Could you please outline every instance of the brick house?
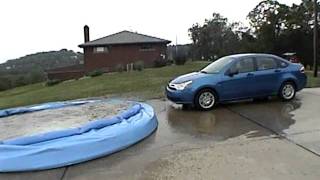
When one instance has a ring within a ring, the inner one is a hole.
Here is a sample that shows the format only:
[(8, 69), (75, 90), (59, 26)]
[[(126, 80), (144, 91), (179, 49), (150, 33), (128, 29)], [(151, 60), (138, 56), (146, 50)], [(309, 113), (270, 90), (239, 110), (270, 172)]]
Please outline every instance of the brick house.
[(92, 71), (97, 69), (102, 70), (106, 72), (111, 71), (118, 65), (126, 66), (128, 64), (133, 63), (137, 61), (143, 61), (146, 67), (153, 67), (156, 60), (162, 60), (166, 59), (166, 55), (167, 45), (170, 41), (129, 31), (123, 31), (101, 38), (91, 41), (89, 39), (89, 27), (85, 25), (84, 29), (85, 43), (78, 45), (84, 49), (84, 61), (85, 71)]
[(145, 67), (153, 67), (155, 62), (159, 60), (166, 60), (167, 56), (167, 46), (171, 41), (150, 36), (128, 31), (123, 31), (104, 37), (94, 40), (90, 41), (89, 34), (89, 27), (84, 25), (84, 43), (79, 45), (84, 51), (84, 64), (79, 66), (68, 67), (56, 69), (51, 70), (47, 71), (49, 79), (69, 79), (81, 77), (85, 74), (92, 71), (97, 70), (101, 70), (105, 72), (109, 72), (114, 71), (116, 66), (121, 66), (125, 67), (129, 64), (139, 61), (143, 61)]

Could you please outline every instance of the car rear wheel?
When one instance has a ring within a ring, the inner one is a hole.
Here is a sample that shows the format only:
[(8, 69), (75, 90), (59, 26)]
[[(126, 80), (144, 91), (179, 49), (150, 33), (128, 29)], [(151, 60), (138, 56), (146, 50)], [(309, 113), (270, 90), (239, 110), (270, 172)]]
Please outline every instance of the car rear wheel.
[(203, 110), (211, 110), (216, 104), (217, 100), (217, 96), (215, 92), (210, 89), (204, 89), (200, 91), (199, 91), (196, 96), (195, 99), (195, 104), (198, 109)]
[(296, 90), (295, 85), (291, 82), (287, 82), (283, 83), (280, 89), (279, 94), (280, 98), (284, 100), (284, 101), (288, 101), (293, 99), (294, 98), (296, 94)]

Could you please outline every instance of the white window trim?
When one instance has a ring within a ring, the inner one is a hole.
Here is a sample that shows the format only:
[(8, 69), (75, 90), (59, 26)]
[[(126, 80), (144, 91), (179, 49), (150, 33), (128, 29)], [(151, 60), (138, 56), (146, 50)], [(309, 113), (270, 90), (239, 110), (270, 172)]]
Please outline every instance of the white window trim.
[(96, 53), (109, 53), (109, 48), (104, 46), (102, 47), (94, 47), (93, 52)]

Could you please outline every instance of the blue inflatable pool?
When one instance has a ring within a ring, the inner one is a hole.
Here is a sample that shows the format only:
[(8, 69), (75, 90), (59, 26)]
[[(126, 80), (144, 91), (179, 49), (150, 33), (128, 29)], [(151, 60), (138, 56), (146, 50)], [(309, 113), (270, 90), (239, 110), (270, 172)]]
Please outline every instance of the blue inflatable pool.
[(0, 172), (30, 171), (35, 170), (41, 170), (62, 167), (98, 158), (124, 149), (140, 141), (150, 135), (156, 129), (158, 124), (156, 116), (152, 107), (144, 103), (136, 103), (127, 110), (111, 118), (99, 119), (86, 124), (81, 127), (57, 131), (30, 136), (7, 140), (0, 142)]

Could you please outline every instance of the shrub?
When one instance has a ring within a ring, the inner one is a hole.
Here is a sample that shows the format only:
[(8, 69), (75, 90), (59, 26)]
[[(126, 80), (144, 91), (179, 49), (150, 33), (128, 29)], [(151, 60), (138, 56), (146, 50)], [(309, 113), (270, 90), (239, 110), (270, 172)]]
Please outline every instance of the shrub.
[(174, 61), (176, 65), (184, 65), (185, 64), (187, 60), (187, 56), (186, 55), (181, 53), (181, 54), (178, 53), (175, 57), (175, 61)]
[(116, 64), (115, 70), (118, 72), (122, 72), (126, 69), (125, 68), (123, 64), (118, 64), (117, 66)]
[(167, 61), (166, 65), (170, 65), (174, 64), (174, 60), (171, 59), (167, 60)]
[(44, 73), (38, 70), (34, 70), (30, 72), (29, 77), (29, 82), (28, 84), (36, 83), (45, 81), (46, 78)]
[(138, 61), (134, 62), (133, 66), (134, 70), (141, 71), (144, 69), (144, 62), (142, 61)]
[(27, 76), (19, 76), (13, 81), (14, 87), (24, 86), (28, 84), (32, 84), (31, 83)]
[(154, 66), (157, 67), (163, 67), (167, 65), (167, 64), (166, 60), (162, 59), (158, 59), (154, 61)]
[(104, 73), (103, 72), (102, 70), (96, 70), (89, 72), (87, 75), (87, 76), (94, 77), (100, 76)]
[(1, 77), (0, 78), (0, 91), (10, 89), (12, 87), (12, 83), (10, 79), (9, 78)]
[(53, 86), (58, 84), (62, 82), (62, 80), (56, 79), (52, 79), (54, 80), (49, 80), (44, 84), (47, 86)]

